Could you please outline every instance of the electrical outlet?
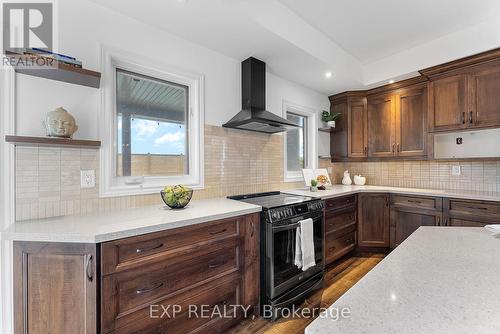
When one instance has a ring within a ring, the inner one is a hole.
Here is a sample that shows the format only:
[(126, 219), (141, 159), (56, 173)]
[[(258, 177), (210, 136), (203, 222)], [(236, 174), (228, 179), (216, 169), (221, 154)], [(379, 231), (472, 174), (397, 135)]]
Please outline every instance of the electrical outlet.
[(461, 166), (459, 165), (452, 165), (452, 169), (451, 172), (452, 176), (460, 176), (461, 174)]
[(95, 186), (95, 170), (81, 170), (81, 188), (94, 188)]

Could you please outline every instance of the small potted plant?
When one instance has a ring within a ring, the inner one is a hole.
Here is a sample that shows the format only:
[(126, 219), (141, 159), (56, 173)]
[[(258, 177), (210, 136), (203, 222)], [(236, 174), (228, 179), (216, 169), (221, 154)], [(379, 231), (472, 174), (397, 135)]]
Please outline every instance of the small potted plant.
[(333, 113), (327, 111), (323, 111), (322, 114), (322, 121), (332, 128), (335, 128), (336, 122), (336, 120), (340, 118), (341, 114), (340, 112), (334, 113)]
[(317, 192), (318, 190), (318, 186), (317, 188), (318, 183), (317, 180), (313, 179), (311, 179), (310, 184), (310, 191), (313, 192)]

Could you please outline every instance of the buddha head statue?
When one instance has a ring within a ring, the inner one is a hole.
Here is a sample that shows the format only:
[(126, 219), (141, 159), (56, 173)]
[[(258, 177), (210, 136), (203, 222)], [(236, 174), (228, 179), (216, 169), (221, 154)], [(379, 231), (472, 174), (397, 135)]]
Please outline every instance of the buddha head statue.
[(78, 127), (76, 124), (75, 118), (68, 112), (64, 108), (60, 107), (56, 109), (47, 113), (45, 117), (44, 123), (46, 130), (48, 136), (53, 137), (72, 138), (73, 134), (77, 131)]

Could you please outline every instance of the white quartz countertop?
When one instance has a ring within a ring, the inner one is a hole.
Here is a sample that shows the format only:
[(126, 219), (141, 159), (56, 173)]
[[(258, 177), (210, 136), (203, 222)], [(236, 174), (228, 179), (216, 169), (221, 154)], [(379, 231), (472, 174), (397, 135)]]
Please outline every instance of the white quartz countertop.
[(352, 186), (334, 185), (325, 190), (319, 190), (316, 192), (311, 192), (308, 188), (293, 190), (285, 190), (286, 193), (320, 198), (325, 199), (338, 197), (363, 192), (385, 192), (411, 195), (428, 196), (468, 199), (475, 200), (496, 201), (500, 201), (500, 192), (487, 192), (473, 191), (451, 190), (439, 190), (427, 189), (407, 188), (380, 186), (373, 186), (369, 185), (361, 186), (350, 185)]
[[(305, 333), (309, 334), (318, 333), (379, 333), (383, 334), (398, 333), (414, 334), (441, 333), (465, 334), (476, 333), (500, 333), (500, 244), (500, 238), (495, 238), (482, 228), (456, 227), (421, 227), (408, 238), (339, 299), (328, 309), (327, 316), (317, 318), (306, 328)], [(335, 311), (348, 307), (351, 317), (339, 317), (335, 320)]]
[(64, 216), (16, 223), (9, 228), (1, 232), (2, 239), (10, 240), (33, 241), (66, 242), (97, 243), (185, 226), (231, 217), (253, 213), (261, 211), (261, 207), (243, 202), (236, 201), (223, 198), (204, 200), (193, 200), (185, 209), (173, 210), (160, 205), (87, 215)]

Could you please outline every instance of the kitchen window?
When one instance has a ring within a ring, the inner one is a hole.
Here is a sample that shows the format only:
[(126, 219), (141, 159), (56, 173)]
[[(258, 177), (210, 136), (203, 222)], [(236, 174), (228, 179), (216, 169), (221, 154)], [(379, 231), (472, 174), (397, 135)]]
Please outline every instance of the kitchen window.
[(114, 78), (103, 85), (104, 116), (100, 125), (104, 135), (101, 168), (101, 197), (155, 193), (167, 185), (182, 184), (198, 189), (203, 187), (203, 76), (192, 75), (168, 69), (154, 61), (144, 62), (138, 65), (138, 58), (132, 61), (125, 56), (108, 51), (109, 55), (106, 59), (107, 78)]
[(317, 150), (316, 145), (317, 139), (316, 113), (308, 108), (295, 105), (285, 101), (284, 108), (286, 119), (297, 125), (297, 127), (286, 132), (285, 135), (285, 162), (284, 166), (285, 172), (285, 181), (300, 181), (303, 179), (302, 174), (302, 169), (307, 168), (316, 168), (316, 154)]

